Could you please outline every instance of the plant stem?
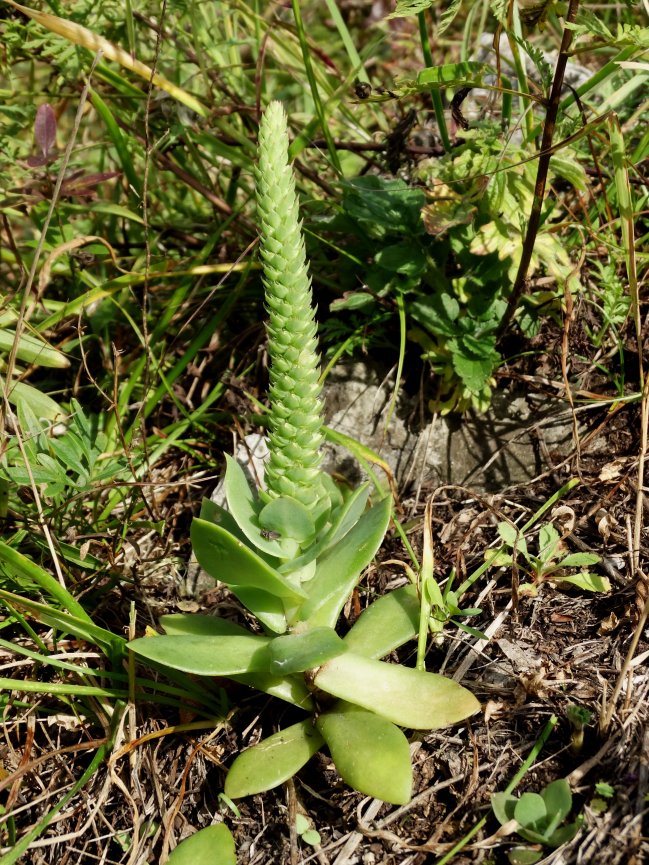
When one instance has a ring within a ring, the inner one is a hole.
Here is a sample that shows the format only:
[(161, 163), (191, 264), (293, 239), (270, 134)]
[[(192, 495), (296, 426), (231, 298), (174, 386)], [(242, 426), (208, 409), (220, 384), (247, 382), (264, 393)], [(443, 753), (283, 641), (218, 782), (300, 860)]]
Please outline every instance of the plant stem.
[(342, 171), (338, 155), (325, 113), (312, 64), (302, 17), (299, 0), (291, 0), (298, 38), (302, 53), (305, 70), (309, 84), (315, 108), (326, 143), (333, 167), (342, 176)]
[[(431, 96), (437, 123), (444, 148), (448, 152), (452, 149), (445, 118), (441, 93), (436, 87), (431, 90)], [(425, 12), (418, 13), (419, 30), (424, 61), (428, 68), (432, 68), (434, 65), (426, 24)]]
[[(551, 154), (552, 143), (557, 119), (564, 77), (573, 35), (572, 29), (564, 27), (562, 42), (556, 66), (543, 129), (533, 201), (523, 245), (521, 258), (506, 312), (500, 325), (498, 333), (501, 338), (515, 314), (526, 283), (527, 275), (540, 225), (542, 208), (544, 199)], [(580, 0), (570, 0), (568, 11), (565, 19), (565, 23), (575, 23)]]

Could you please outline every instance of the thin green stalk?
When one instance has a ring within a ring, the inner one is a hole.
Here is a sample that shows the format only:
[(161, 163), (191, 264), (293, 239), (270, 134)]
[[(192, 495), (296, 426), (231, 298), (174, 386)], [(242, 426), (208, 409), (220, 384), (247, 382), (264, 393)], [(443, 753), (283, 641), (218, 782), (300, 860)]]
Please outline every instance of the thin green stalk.
[[(552, 715), (546, 724), (541, 734), (535, 743), (528, 756), (505, 790), (505, 794), (511, 794), (534, 763), (544, 746), (558, 720), (556, 716)], [(445, 865), (453, 860), (453, 859), (486, 824), (489, 815), (485, 815), (457, 844), (442, 857), (434, 865)]]
[(311, 55), (302, 18), (299, 0), (291, 0), (292, 7), (298, 38), (300, 44), (305, 70), (309, 84), (315, 108), (326, 143), (330, 158), (333, 166), (340, 176), (342, 172), (339, 158), (320, 95), (311, 59)]
[(336, 0), (325, 0), (328, 10), (341, 38), (344, 47), (347, 52), (352, 68), (356, 70), (356, 75), (360, 81), (369, 82), (369, 78), (351, 35), (337, 5)]
[[(430, 92), (437, 123), (444, 148), (448, 153), (451, 149), (451, 144), (445, 117), (442, 99), (440, 90), (436, 88), (432, 88)], [(423, 11), (418, 13), (418, 20), (420, 37), (424, 61), (427, 67), (431, 68), (435, 65), (433, 60), (426, 22), (425, 12)]]
[(384, 433), (387, 433), (388, 428), (392, 419), (396, 405), (404, 366), (406, 345), (406, 322), (405, 299), (404, 294), (399, 291), (396, 298), (399, 319), (400, 331), (399, 351), (395, 381), (393, 390), (384, 426)]
[(523, 36), (518, 7), (516, 3), (511, 4), (513, 26), (514, 34), (507, 33), (508, 40), (513, 59), (520, 93), (525, 95), (519, 95), (519, 108), (521, 116), (525, 118), (526, 133), (529, 139), (534, 127), (534, 119), (533, 114), (527, 103), (526, 97), (530, 95), (528, 80), (524, 64), (521, 55), (519, 44), (513, 36), (513, 34), (520, 40)]

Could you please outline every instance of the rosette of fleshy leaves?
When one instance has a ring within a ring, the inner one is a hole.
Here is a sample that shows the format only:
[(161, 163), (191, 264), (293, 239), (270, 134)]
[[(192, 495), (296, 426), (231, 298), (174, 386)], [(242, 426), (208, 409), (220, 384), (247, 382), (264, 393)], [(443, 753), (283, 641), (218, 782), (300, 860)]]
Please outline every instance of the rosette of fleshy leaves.
[(225, 794), (233, 799), (271, 789), (293, 776), (317, 750), (326, 745), (342, 778), (358, 791), (396, 804), (406, 803), (411, 797), (412, 773), (408, 740), (399, 728), (436, 729), (465, 719), (480, 707), (475, 697), (458, 684), (439, 675), (383, 662), (382, 658), (414, 637), (419, 628), (420, 606), (415, 586), (402, 587), (372, 603), (343, 638), (336, 629), (341, 611), (384, 538), (392, 512), (389, 495), (370, 496), (369, 483), (344, 494), (320, 468), (322, 425), (315, 322), (294, 184), (288, 160), (288, 124), (281, 104), (271, 103), (260, 127), (257, 181), (264, 282), (269, 323), (271, 429), (266, 491), (252, 490), (239, 463), (228, 457), (225, 482), (227, 509), (206, 500), (191, 532), (194, 552), (203, 569), (229, 588), (259, 623), (256, 632), (221, 618), (196, 615), (169, 615), (160, 619), (166, 635), (135, 640), (129, 645), (140, 657), (196, 675), (227, 677), (294, 704), (309, 716), (246, 750), (236, 758), (226, 779)]

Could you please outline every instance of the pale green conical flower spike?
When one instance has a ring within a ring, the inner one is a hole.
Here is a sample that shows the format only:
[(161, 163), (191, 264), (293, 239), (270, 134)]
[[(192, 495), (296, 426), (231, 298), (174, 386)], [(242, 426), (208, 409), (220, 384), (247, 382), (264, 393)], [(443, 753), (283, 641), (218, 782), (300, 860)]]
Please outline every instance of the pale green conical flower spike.
[(288, 161), (288, 133), (286, 116), (282, 104), (274, 100), (266, 109), (259, 128), (259, 157), (256, 172), (256, 187), (265, 297), (269, 315), (267, 327), (270, 365), (269, 461), (266, 470), (267, 492), (272, 498), (288, 494), (312, 510), (322, 494), (319, 468), (323, 440), (316, 325), (297, 198), (293, 173)]

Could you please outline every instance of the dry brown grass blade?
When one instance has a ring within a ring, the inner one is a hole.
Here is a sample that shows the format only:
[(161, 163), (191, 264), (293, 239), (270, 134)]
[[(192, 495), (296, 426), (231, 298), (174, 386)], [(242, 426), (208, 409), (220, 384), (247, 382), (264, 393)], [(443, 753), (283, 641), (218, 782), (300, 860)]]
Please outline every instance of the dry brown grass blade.
[(104, 56), (168, 93), (171, 96), (201, 116), (208, 117), (208, 110), (199, 100), (184, 90), (153, 71), (150, 67), (131, 56), (131, 54), (90, 30), (78, 24), (51, 14), (26, 7), (12, 0), (6, 0), (10, 5), (52, 32), (75, 44), (83, 47), (94, 53), (101, 52)]

